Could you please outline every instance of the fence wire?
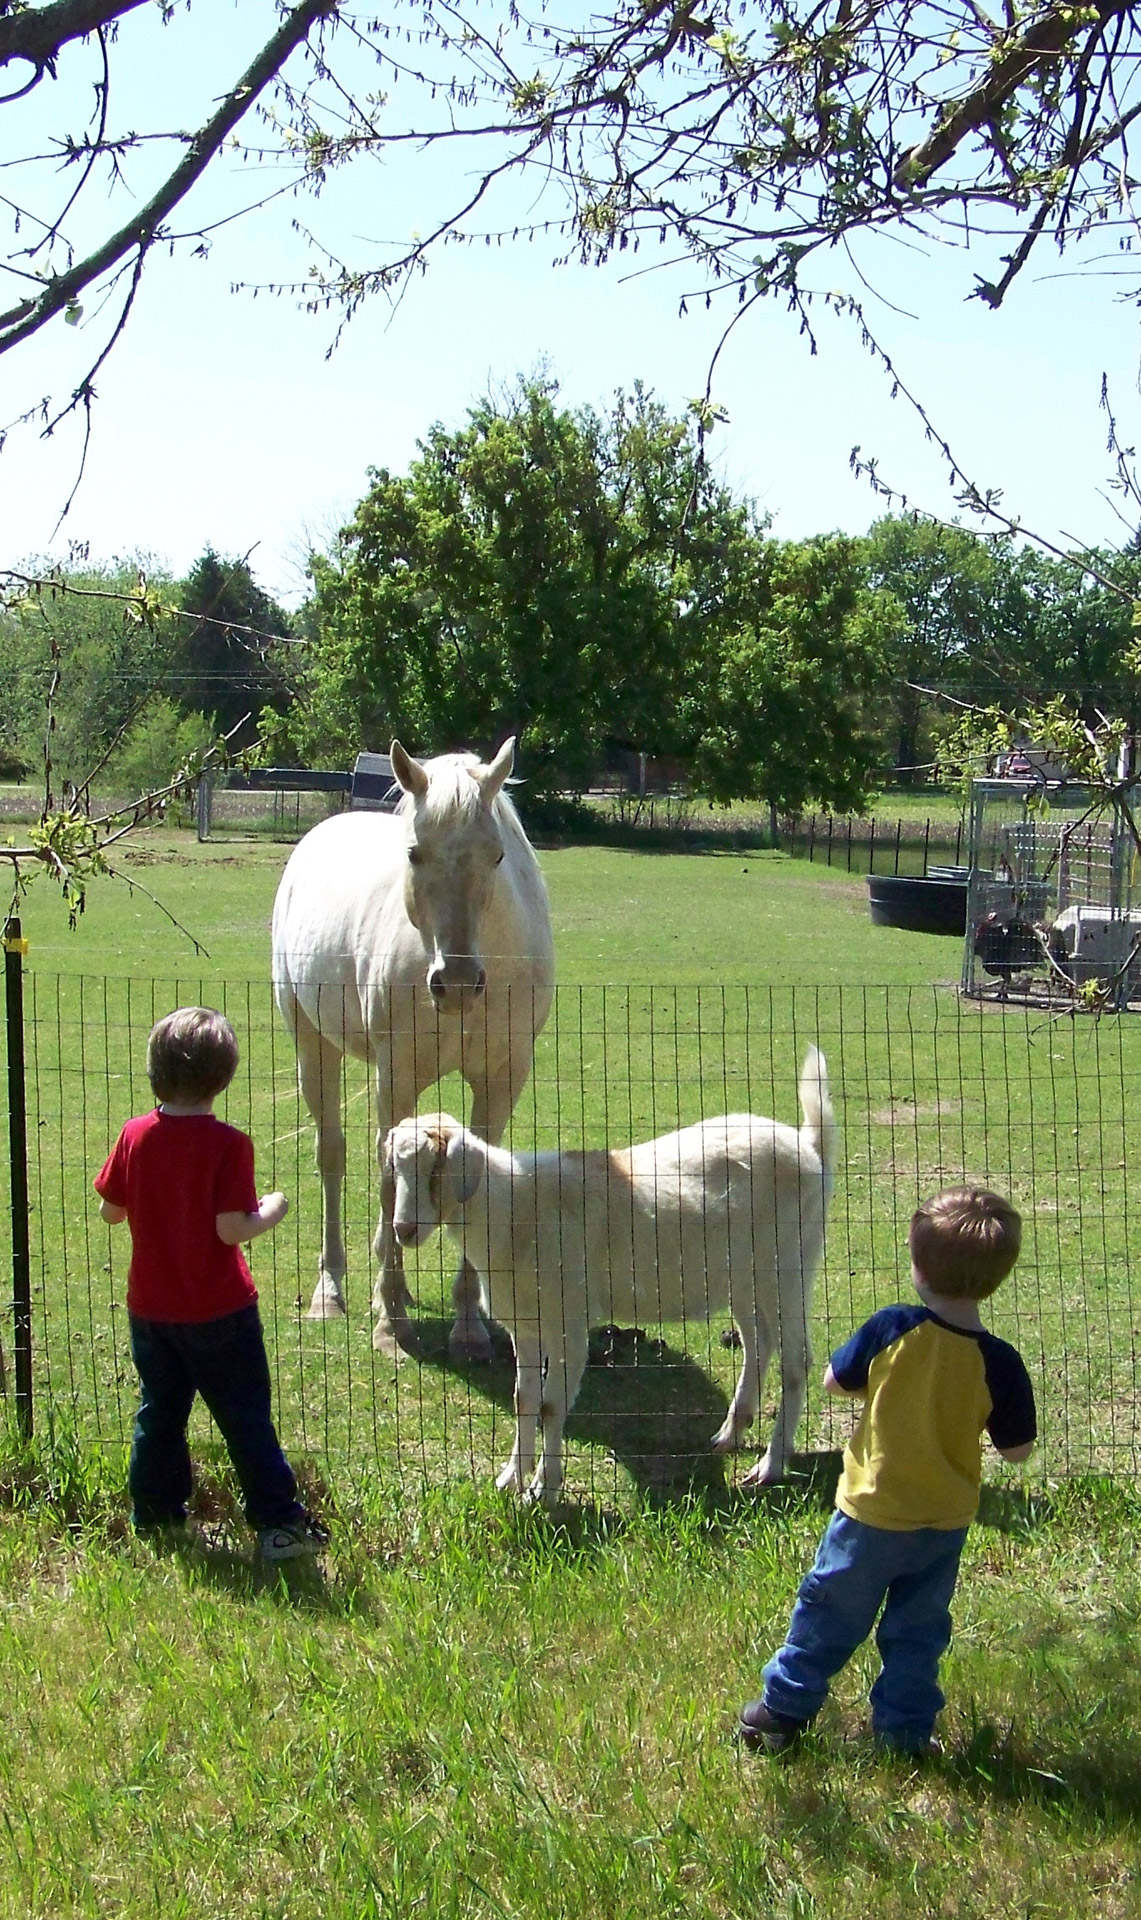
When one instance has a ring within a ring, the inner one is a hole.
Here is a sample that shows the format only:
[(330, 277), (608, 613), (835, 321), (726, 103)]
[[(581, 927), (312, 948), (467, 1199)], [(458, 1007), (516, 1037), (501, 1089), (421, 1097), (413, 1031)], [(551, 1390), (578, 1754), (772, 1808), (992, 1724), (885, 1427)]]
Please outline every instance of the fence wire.
[[(1023, 1352), (1040, 1402), (1039, 1473), (1136, 1473), (1140, 1443), (1136, 1357), (1141, 1313), (1132, 1267), (1129, 1174), (1141, 1146), (1141, 1024), (1129, 1016), (1084, 1021), (976, 1002), (933, 988), (560, 987), (506, 1139), (511, 1148), (618, 1149), (724, 1113), (760, 1113), (799, 1126), (798, 1077), (810, 1042), (825, 1053), (840, 1136), (835, 1186), (808, 1327), (816, 1356), (796, 1445), (799, 1466), (842, 1445), (853, 1415), (819, 1390), (825, 1358), (873, 1308), (910, 1295), (907, 1223), (920, 1198), (970, 1177), (1007, 1192), (1024, 1215), (1023, 1253), (1014, 1274), (983, 1311), (989, 1325)], [(441, 1233), (405, 1256), (414, 1338), (400, 1356), (373, 1347), (373, 1239), (380, 1211), (375, 1090), (364, 1062), (349, 1060), (339, 1100), (348, 1153), (341, 1221), (347, 1255), (346, 1316), (308, 1320), (322, 1231), (313, 1124), (298, 1095), (294, 1051), (266, 982), (78, 978), (31, 971), (25, 977), (36, 1420), (68, 1421), (91, 1443), (124, 1444), (136, 1402), (124, 1303), (130, 1242), (100, 1221), (90, 1185), (125, 1119), (152, 1104), (143, 1062), (153, 1020), (180, 1003), (221, 1004), (240, 1036), (242, 1067), (217, 1111), (254, 1137), (259, 1189), (284, 1188), (292, 1205), (287, 1221), (249, 1249), (273, 1363), (276, 1418), (288, 1452), (315, 1456), (327, 1475), (377, 1462), (411, 1483), (493, 1476), (510, 1456), (514, 1431), (514, 1360), (507, 1332), (495, 1326), (490, 1364), (449, 1357), (455, 1246)], [(573, 1499), (733, 1485), (769, 1441), (780, 1383), (775, 1357), (745, 1450), (726, 1457), (709, 1446), (728, 1409), (740, 1361), (729, 1316), (689, 1290), (683, 1316), (661, 1321), (652, 1290), (626, 1320), (593, 1311), (587, 1366), (566, 1430), (565, 1491)], [(470, 1101), (457, 1075), (420, 1101), (465, 1117)], [(558, 1307), (561, 1273), (542, 1271), (543, 1298)]]

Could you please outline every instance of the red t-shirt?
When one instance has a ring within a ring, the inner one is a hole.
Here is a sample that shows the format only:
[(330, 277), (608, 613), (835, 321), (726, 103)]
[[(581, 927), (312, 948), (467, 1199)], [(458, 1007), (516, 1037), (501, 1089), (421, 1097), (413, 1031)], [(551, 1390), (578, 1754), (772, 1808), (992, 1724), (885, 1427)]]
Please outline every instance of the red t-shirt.
[(94, 1185), (101, 1198), (126, 1209), (132, 1244), (127, 1296), (128, 1311), (139, 1317), (171, 1323), (204, 1322), (238, 1311), (258, 1299), (249, 1268), (239, 1246), (227, 1246), (217, 1235), (216, 1214), (233, 1211), (252, 1212), (257, 1206), (252, 1142), (246, 1134), (211, 1115), (170, 1115), (157, 1110), (128, 1121)]

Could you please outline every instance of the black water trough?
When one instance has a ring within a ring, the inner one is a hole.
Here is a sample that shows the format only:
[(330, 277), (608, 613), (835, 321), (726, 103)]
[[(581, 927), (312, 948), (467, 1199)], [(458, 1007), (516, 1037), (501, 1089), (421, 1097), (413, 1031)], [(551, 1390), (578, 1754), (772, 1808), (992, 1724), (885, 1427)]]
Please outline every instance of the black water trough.
[(924, 877), (868, 874), (870, 916), (873, 924), (891, 926), (922, 932), (965, 935), (968, 887), (966, 878)]

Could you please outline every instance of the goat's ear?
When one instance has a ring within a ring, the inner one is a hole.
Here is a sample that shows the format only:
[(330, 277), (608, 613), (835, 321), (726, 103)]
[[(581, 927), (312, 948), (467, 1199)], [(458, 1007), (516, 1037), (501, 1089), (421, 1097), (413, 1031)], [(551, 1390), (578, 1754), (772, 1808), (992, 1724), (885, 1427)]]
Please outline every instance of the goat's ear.
[(486, 1166), (486, 1157), (482, 1142), (465, 1128), (458, 1127), (448, 1134), (442, 1171), (443, 1187), (450, 1207), (462, 1208), (473, 1198), (484, 1177)]
[(390, 756), (394, 777), (403, 791), (415, 797), (422, 797), (428, 789), (429, 779), (421, 763), (408, 754), (399, 741), (394, 739), (390, 747)]

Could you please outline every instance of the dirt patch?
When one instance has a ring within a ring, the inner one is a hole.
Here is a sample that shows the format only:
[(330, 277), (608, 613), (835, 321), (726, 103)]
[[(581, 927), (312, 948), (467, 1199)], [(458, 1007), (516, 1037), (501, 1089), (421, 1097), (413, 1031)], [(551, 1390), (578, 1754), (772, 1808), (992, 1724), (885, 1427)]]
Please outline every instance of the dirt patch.
[(959, 1114), (962, 1110), (962, 1100), (941, 1099), (933, 1102), (917, 1102), (901, 1100), (871, 1112), (869, 1117), (875, 1124), (890, 1127), (911, 1124), (916, 1121)]

